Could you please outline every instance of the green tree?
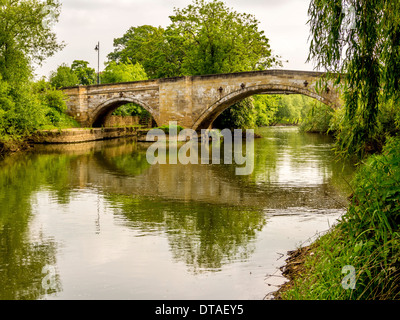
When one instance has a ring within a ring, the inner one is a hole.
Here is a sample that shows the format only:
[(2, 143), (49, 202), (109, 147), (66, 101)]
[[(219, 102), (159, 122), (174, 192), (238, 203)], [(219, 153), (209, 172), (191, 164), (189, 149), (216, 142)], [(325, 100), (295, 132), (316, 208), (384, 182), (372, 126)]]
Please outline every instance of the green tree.
[(328, 133), (330, 132), (332, 125), (333, 109), (330, 107), (322, 103), (315, 100), (310, 104), (308, 108), (308, 112), (304, 116), (304, 117), (300, 126), (300, 130), (305, 132)]
[(237, 128), (248, 129), (256, 127), (257, 115), (256, 110), (253, 104), (253, 99), (252, 97), (244, 99), (236, 103), (232, 106), (221, 113), (221, 114), (214, 122), (213, 126), (217, 128), (226, 128), (233, 129)]
[(97, 80), (97, 75), (95, 69), (88, 66), (89, 62), (82, 60), (74, 60), (71, 66), (71, 69), (73, 73), (77, 76), (79, 84), (84, 85), (88, 85), (95, 84)]
[(317, 68), (328, 70), (335, 81), (342, 81), (346, 111), (345, 120), (349, 122), (351, 132), (339, 137), (339, 144), (345, 155), (357, 153), (362, 158), (377, 126), (377, 116), (381, 105), (389, 103), (392, 98), (398, 103), (400, 96), (400, 81), (398, 76), (400, 71), (400, 2), (388, 0), (374, 1), (360, 0), (312, 0), (309, 9), (311, 33), (311, 42), (309, 60), (315, 61)]
[(254, 105), (256, 112), (256, 126), (260, 127), (261, 126), (267, 126), (272, 124), (275, 120), (275, 115), (279, 106), (280, 98), (282, 97), (275, 95), (253, 95), (254, 101)]
[(52, 25), (57, 22), (61, 6), (57, 0), (49, 0), (45, 2), (37, 0), (1, 0), (0, 5), (0, 121), (1, 126), (0, 131), (1, 139), (12, 137), (13, 138), (25, 136), (51, 122), (48, 116), (47, 111), (54, 109), (56, 99), (55, 95), (44, 98), (42, 92), (38, 92), (32, 82), (32, 76), (34, 65), (39, 64), (45, 59), (53, 54), (64, 46), (57, 42), (55, 33), (51, 29)]
[(50, 83), (56, 88), (75, 86), (79, 84), (79, 79), (77, 75), (68, 65), (64, 64), (63, 64), (58, 67), (56, 71), (51, 72), (49, 79)]
[(172, 23), (167, 28), (167, 39), (174, 37), (181, 38), (180, 44), (182, 48), (182, 74), (189, 75), (224, 73), (259, 70), (267, 69), (279, 63), (278, 57), (272, 56), (268, 38), (264, 35), (264, 31), (259, 30), (259, 22), (253, 15), (236, 12), (229, 8), (221, 1), (215, 0), (208, 2), (204, 0), (194, 0), (192, 4), (183, 9), (174, 9), (174, 15), (170, 17)]
[(64, 46), (56, 41), (56, 35), (51, 29), (52, 24), (57, 22), (61, 6), (59, 2), (55, 0), (48, 0), (45, 2), (37, 0), (2, 0), (0, 3), (0, 73), (5, 81), (16, 83), (24, 81), (30, 77), (33, 63), (40, 63), (46, 58), (52, 55)]
[(147, 80), (148, 78), (144, 69), (137, 61), (134, 65), (131, 61), (123, 62), (118, 63), (114, 61), (109, 61), (104, 71), (101, 76), (102, 83), (110, 83), (127, 82), (134, 81)]
[(132, 27), (120, 38), (114, 39), (114, 51), (108, 55), (108, 59), (117, 63), (121, 63), (127, 61), (131, 61), (133, 64), (140, 63), (143, 67), (150, 78), (159, 77), (159, 69), (162, 63), (160, 60), (160, 54), (164, 59), (166, 58), (162, 52), (165, 46), (163, 45), (164, 39), (164, 29), (160, 27), (155, 27), (148, 25), (142, 25), (144, 26)]
[(29, 82), (21, 84), (17, 87), (14, 86), (4, 81), (0, 81), (0, 84), (3, 89), (1, 90), (0, 103), (0, 113), (2, 125), (0, 132), (2, 137), (6, 135), (13, 136), (23, 136), (36, 130), (47, 123), (46, 116), (46, 112), (37, 95), (33, 92), (31, 84)]
[(64, 63), (58, 67), (56, 71), (51, 72), (49, 79), (50, 83), (57, 88), (72, 86), (81, 85), (90, 85), (96, 83), (97, 77), (95, 69), (89, 67), (89, 62), (82, 60), (74, 60), (71, 67)]

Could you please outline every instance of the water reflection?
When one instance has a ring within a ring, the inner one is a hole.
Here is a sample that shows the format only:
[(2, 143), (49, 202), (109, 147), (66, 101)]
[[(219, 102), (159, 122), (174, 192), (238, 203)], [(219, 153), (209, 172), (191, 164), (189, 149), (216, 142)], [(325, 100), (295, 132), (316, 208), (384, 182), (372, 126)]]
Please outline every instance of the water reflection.
[[(185, 296), (185, 291), (179, 291), (203, 274), (223, 275), (226, 270), (241, 263), (263, 264), (267, 259), (268, 250), (261, 256), (257, 253), (270, 217), (302, 215), (311, 219), (345, 207), (349, 180), (354, 169), (351, 165), (333, 161), (331, 138), (318, 135), (299, 134), (295, 128), (267, 128), (263, 130), (264, 138), (255, 140), (253, 174), (246, 176), (235, 176), (236, 165), (148, 165), (145, 154), (148, 144), (139, 143), (132, 139), (125, 139), (68, 145), (37, 146), (31, 153), (12, 156), (0, 162), (0, 299), (33, 299), (65, 297), (128, 298), (158, 298), (155, 288), (163, 282), (167, 288)], [(43, 284), (46, 266), (55, 266), (57, 285), (46, 291)], [(220, 291), (216, 287), (221, 278), (216, 278), (208, 290)], [(283, 243), (284, 239), (279, 237), (275, 240)], [(251, 283), (242, 278), (243, 283)]]
[(148, 233), (157, 231), (166, 233), (174, 259), (185, 262), (191, 272), (219, 271), (222, 265), (231, 261), (239, 261), (247, 259), (252, 251), (252, 241), (255, 237), (257, 232), (261, 230), (267, 219), (261, 209), (246, 209), (235, 207), (222, 207), (212, 204), (201, 204), (191, 201), (187, 202), (167, 201), (136, 197), (113, 195), (106, 198), (112, 203), (117, 204), (119, 214), (124, 215), (123, 224), (139, 231), (141, 236)]
[(47, 293), (42, 286), (43, 275), (42, 271), (46, 265), (56, 265), (56, 245), (50, 238), (44, 238), (41, 230), (30, 230), (30, 224), (32, 217), (32, 206), (31, 195), (40, 188), (46, 179), (45, 171), (51, 176), (57, 172), (57, 168), (48, 167), (48, 161), (38, 161), (32, 157), (13, 157), (2, 161), (0, 169), (0, 284), (0, 299), (37, 299)]

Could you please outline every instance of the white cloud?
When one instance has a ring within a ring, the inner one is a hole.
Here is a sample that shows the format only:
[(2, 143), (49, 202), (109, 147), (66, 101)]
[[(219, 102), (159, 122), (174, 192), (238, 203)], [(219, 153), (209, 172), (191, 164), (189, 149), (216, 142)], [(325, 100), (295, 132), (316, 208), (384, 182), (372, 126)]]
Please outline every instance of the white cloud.
[[(94, 48), (99, 40), (101, 46), (100, 57), (100, 68), (103, 68), (108, 53), (113, 52), (113, 39), (121, 36), (132, 26), (147, 24), (166, 27), (170, 22), (169, 17), (173, 12), (174, 7), (179, 8), (185, 7), (193, 1), (189, 0), (64, 0), (59, 23), (55, 26), (55, 30), (60, 41), (64, 41), (67, 45), (63, 50), (47, 60), (42, 67), (36, 70), (37, 76), (46, 76), (59, 65), (63, 63), (71, 64), (74, 59), (88, 60), (91, 66), (97, 68), (97, 54)], [(311, 65), (304, 65), (308, 52), (308, 45), (307, 41), (309, 30), (306, 25), (309, 0), (225, 0), (226, 5), (236, 11), (253, 14), (260, 22), (260, 29), (264, 30), (266, 35), (269, 39), (273, 52), (280, 55), (289, 62), (284, 68), (293, 69), (311, 70)]]

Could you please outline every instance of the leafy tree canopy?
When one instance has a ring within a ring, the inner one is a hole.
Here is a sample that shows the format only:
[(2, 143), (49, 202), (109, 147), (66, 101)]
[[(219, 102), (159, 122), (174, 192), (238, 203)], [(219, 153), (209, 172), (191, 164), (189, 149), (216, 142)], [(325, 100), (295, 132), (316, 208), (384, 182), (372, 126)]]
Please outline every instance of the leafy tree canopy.
[(145, 71), (141, 64), (137, 62), (134, 64), (130, 61), (118, 63), (114, 61), (110, 61), (107, 65), (104, 71), (101, 76), (102, 83), (111, 83), (126, 82), (135, 81), (146, 80), (148, 79)]
[(192, 4), (183, 9), (174, 9), (174, 15), (170, 16), (171, 24), (165, 29), (146, 25), (138, 27), (132, 27), (121, 37), (114, 40), (115, 50), (107, 56), (111, 61), (120, 62), (128, 59), (134, 63), (138, 62), (142, 64), (150, 78), (182, 76), (187, 75), (211, 74), (258, 70), (266, 69), (281, 64), (279, 58), (272, 55), (268, 39), (259, 28), (259, 22), (253, 15), (239, 13), (227, 7), (222, 1), (214, 0), (210, 2), (203, 0), (195, 0)]
[(77, 75), (68, 65), (64, 64), (61, 64), (57, 69), (57, 70), (52, 72), (49, 79), (50, 83), (56, 88), (66, 87), (78, 85), (79, 83), (79, 79)]
[(56, 34), (51, 30), (51, 26), (57, 21), (60, 13), (61, 5), (58, 0), (46, 0), (46, 2), (35, 0), (0, 0), (0, 73), (5, 81), (14, 81), (18, 82), (31, 76), (32, 63), (40, 63), (45, 59), (50, 56), (63, 47), (63, 44), (59, 44), (56, 38)]
[(174, 9), (174, 15), (170, 17), (172, 23), (167, 29), (167, 38), (181, 38), (181, 43), (183, 55), (182, 64), (183, 73), (187, 75), (223, 73), (259, 70), (265, 70), (278, 63), (277, 57), (272, 56), (268, 38), (264, 35), (264, 31), (258, 29), (259, 22), (253, 15), (236, 12), (226, 6), (223, 2), (216, 0), (209, 2), (202, 0), (195, 0), (192, 4), (183, 9)]
[(311, 36), (309, 60), (313, 60), (318, 68), (327, 70), (338, 80), (342, 80), (345, 101), (346, 115), (352, 129), (351, 134), (346, 136), (346, 141), (340, 142), (347, 153), (362, 152), (376, 128), (376, 120), (380, 106), (389, 103), (393, 99), (398, 102), (400, 97), (400, 82), (399, 78), (400, 68), (400, 2), (391, 0), (372, 1), (368, 0), (312, 0), (309, 9)]
[(74, 60), (71, 66), (71, 71), (76, 74), (79, 84), (84, 85), (88, 85), (95, 84), (97, 80), (97, 77), (95, 69), (88, 66), (89, 62), (81, 60)]
[(63, 64), (58, 67), (56, 71), (51, 72), (49, 80), (52, 85), (57, 88), (72, 86), (81, 85), (91, 85), (97, 83), (97, 76), (94, 68), (89, 68), (89, 62), (82, 60), (74, 60), (70, 68), (67, 64)]
[(164, 39), (164, 29), (160, 27), (155, 27), (148, 25), (142, 25), (144, 26), (132, 27), (120, 38), (114, 39), (114, 51), (108, 55), (108, 60), (118, 62), (116, 63), (130, 61), (134, 64), (139, 63), (143, 66), (147, 74), (152, 78), (154, 78), (158, 76), (159, 63), (157, 63), (158, 56), (163, 49), (162, 46)]
[(58, 43), (55, 34), (51, 29), (54, 23), (57, 22), (61, 6), (59, 2), (55, 0), (40, 1), (36, 0), (0, 0), (0, 139), (7, 137), (15, 137), (27, 135), (38, 129), (43, 128), (44, 125), (55, 124), (63, 117), (60, 112), (65, 108), (61, 93), (48, 90), (37, 89), (32, 82), (33, 67), (63, 47), (63, 45)]

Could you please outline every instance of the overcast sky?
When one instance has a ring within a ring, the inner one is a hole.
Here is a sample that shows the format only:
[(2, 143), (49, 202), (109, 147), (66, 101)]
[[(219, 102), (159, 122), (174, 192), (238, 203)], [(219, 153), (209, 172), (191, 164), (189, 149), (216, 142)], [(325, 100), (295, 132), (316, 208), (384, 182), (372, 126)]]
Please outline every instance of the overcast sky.
[[(70, 65), (73, 60), (86, 60), (97, 72), (97, 53), (94, 49), (98, 41), (100, 42), (100, 70), (104, 69), (104, 63), (107, 59), (107, 54), (113, 51), (113, 39), (121, 36), (132, 26), (149, 25), (165, 27), (170, 24), (169, 16), (173, 14), (173, 8), (185, 8), (193, 0), (62, 0), (62, 9), (59, 21), (54, 28), (59, 40), (67, 44), (64, 49), (45, 61), (41, 68), (37, 68), (35, 73), (39, 77), (44, 76), (48, 77), (50, 72), (63, 63)], [(270, 40), (270, 44), (274, 54), (280, 55), (285, 60), (289, 61), (283, 65), (285, 69), (300, 70), (313, 70), (313, 65), (305, 63), (308, 55), (309, 44), (308, 40), (309, 32), (307, 11), (310, 0), (225, 0), (226, 5), (238, 12), (253, 14), (260, 23), (260, 28)]]

